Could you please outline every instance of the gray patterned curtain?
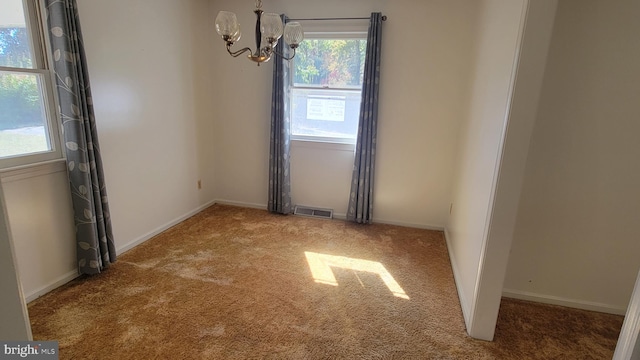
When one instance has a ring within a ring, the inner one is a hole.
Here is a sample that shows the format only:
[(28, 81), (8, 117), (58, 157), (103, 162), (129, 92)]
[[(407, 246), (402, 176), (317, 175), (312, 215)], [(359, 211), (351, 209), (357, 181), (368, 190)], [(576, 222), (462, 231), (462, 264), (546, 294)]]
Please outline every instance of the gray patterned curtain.
[[(291, 212), (290, 167), (289, 159), (290, 147), (290, 107), (288, 87), (289, 79), (289, 61), (274, 56), (274, 61), (271, 119), (270, 146), (269, 171), (269, 187), (268, 210), (276, 213), (287, 214)], [(289, 57), (289, 47), (283, 45), (284, 41), (280, 40), (275, 49), (279, 53)], [(288, 20), (285, 15), (281, 15), (284, 24)]]
[(47, 28), (52, 48), (53, 69), (55, 74), (59, 103), (59, 108), (64, 136), (64, 141), (73, 206), (76, 231), (78, 270), (80, 274), (95, 274), (108, 267), (117, 258), (112, 233), (105, 185), (93, 109), (86, 61), (77, 9), (76, 0), (45, 0), (47, 15)]
[(382, 13), (372, 13), (368, 32), (367, 45), (359, 123), (350, 196), (347, 215), (347, 220), (359, 223), (371, 223), (373, 219), (373, 195), (375, 160), (375, 153), (377, 134), (378, 103), (381, 45)]

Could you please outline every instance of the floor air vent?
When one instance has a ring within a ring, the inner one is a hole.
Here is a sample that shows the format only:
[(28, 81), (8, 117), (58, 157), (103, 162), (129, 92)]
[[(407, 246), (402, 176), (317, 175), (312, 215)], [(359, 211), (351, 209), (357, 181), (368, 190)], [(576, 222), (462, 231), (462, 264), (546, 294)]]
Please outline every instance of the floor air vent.
[(315, 208), (304, 206), (295, 206), (294, 213), (296, 215), (328, 219), (332, 219), (333, 215), (333, 210), (329, 209), (325, 209)]

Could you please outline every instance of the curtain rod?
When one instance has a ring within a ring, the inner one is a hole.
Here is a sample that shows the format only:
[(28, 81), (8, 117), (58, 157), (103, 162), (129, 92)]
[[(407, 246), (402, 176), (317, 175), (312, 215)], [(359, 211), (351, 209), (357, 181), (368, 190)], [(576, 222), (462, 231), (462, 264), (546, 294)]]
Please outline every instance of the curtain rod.
[[(315, 21), (336, 20), (368, 20), (371, 18), (369, 17), (352, 17), (348, 18), (306, 18), (292, 19), (288, 19), (288, 21)], [(382, 21), (386, 21), (388, 16), (384, 15), (382, 17)]]

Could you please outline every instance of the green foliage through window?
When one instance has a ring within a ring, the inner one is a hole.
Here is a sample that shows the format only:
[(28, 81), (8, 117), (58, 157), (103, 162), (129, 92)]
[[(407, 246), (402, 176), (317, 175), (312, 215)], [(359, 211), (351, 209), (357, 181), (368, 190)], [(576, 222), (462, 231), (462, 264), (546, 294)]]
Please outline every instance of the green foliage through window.
[(295, 85), (304, 86), (353, 87), (361, 88), (365, 61), (366, 39), (343, 39), (339, 40), (321, 39), (305, 39), (297, 50), (294, 62), (295, 67), (293, 80)]
[[(11, 129), (33, 126), (42, 126), (42, 120), (40, 94), (37, 82), (37, 77), (33, 75), (7, 72), (0, 72), (0, 130)], [(16, 68), (32, 68), (32, 59), (27, 29), (23, 27), (12, 27), (8, 28), (0, 28), (0, 66)]]
[(37, 126), (42, 126), (42, 120), (40, 96), (36, 77), (32, 75), (22, 75), (4, 74), (0, 73), (0, 130), (11, 129), (22, 127)]
[(0, 66), (23, 68), (32, 68), (32, 60), (27, 29), (23, 27), (3, 28), (0, 27)]

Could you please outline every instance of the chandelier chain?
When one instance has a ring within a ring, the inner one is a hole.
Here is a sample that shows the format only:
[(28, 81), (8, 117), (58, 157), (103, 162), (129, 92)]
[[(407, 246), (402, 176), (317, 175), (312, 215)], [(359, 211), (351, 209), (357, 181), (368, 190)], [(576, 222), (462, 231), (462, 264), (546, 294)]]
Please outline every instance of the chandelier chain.
[(256, 3), (256, 9), (258, 9), (258, 10), (262, 8), (262, 0), (256, 0), (255, 5)]

